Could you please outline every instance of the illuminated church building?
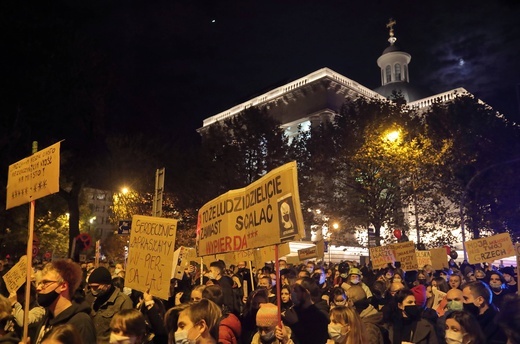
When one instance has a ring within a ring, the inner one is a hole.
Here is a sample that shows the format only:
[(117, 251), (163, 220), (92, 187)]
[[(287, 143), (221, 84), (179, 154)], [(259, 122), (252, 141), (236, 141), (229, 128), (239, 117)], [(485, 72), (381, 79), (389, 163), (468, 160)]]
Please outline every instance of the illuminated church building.
[(469, 93), (463, 88), (459, 88), (429, 96), (423, 91), (411, 85), (408, 67), (411, 60), (411, 55), (401, 50), (395, 43), (397, 39), (394, 35), (393, 28), (394, 20), (387, 25), (390, 29), (389, 45), (377, 60), (381, 75), (381, 86), (372, 90), (330, 69), (325, 67), (254, 98), (205, 119), (202, 127), (198, 130), (202, 135), (206, 128), (217, 122), (233, 117), (248, 108), (254, 106), (264, 108), (274, 118), (280, 122), (289, 138), (297, 134), (299, 125), (305, 130), (326, 120), (333, 118), (339, 111), (346, 100), (354, 100), (360, 97), (364, 97), (372, 99), (390, 99), (394, 91), (400, 93), (406, 101), (408, 107), (418, 109), (426, 108), (439, 101), (443, 102), (448, 101), (459, 95)]
[[(411, 60), (411, 55), (399, 49), (395, 43), (397, 39), (394, 35), (393, 29), (394, 21), (390, 21), (387, 26), (390, 30), (388, 41), (390, 44), (377, 60), (381, 76), (381, 86), (372, 90), (326, 67), (313, 72), (303, 77), (288, 83), (217, 114), (207, 118), (203, 122), (203, 127), (197, 131), (204, 136), (205, 129), (216, 123), (240, 114), (243, 110), (254, 106), (266, 109), (268, 114), (280, 122), (285, 131), (286, 135), (290, 138), (298, 134), (298, 128), (301, 124), (301, 130), (308, 130), (324, 121), (328, 121), (338, 114), (343, 104), (348, 100), (354, 100), (360, 97), (385, 100), (390, 99), (394, 92), (400, 93), (406, 101), (408, 107), (421, 111), (426, 109), (436, 102), (446, 102), (464, 94), (470, 94), (463, 88), (457, 88), (441, 93), (429, 96), (419, 89), (411, 85), (408, 66)], [(416, 239), (414, 231), (409, 232), (410, 241)], [(414, 229), (415, 220), (410, 217), (409, 222)], [(366, 251), (358, 255), (367, 255)]]

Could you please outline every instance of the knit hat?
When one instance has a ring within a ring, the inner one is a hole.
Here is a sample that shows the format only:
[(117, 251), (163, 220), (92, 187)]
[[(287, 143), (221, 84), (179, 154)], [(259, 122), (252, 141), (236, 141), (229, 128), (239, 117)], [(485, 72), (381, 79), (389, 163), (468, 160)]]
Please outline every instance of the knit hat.
[(425, 286), (421, 284), (422, 285), (418, 285), (411, 289), (415, 297), (416, 306), (417, 305), (423, 307), (425, 306), (427, 298), (426, 295), (426, 288)]
[(256, 325), (259, 327), (266, 327), (271, 328), (276, 326), (278, 322), (278, 307), (273, 304), (269, 303), (260, 304), (260, 308), (257, 313), (256, 318)]
[(509, 266), (507, 267), (505, 267), (499, 270), (502, 274), (507, 274), (511, 276), (515, 276), (515, 269), (513, 267)]
[(112, 278), (110, 273), (109, 270), (104, 267), (99, 267), (95, 269), (94, 269), (90, 275), (88, 279), (88, 283), (94, 283), (99, 284), (110, 285), (112, 282)]

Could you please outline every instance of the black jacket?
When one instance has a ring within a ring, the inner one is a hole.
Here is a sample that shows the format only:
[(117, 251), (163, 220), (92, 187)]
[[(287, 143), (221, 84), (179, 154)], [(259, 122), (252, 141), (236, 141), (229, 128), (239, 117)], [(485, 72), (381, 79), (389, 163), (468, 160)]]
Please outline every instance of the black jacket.
[(74, 302), (73, 302), (71, 306), (63, 311), (56, 317), (53, 316), (51, 312), (47, 310), (45, 315), (36, 332), (38, 338), (33, 342), (36, 344), (40, 344), (44, 334), (51, 330), (55, 326), (62, 324), (72, 324), (78, 332), (84, 343), (96, 343), (96, 332), (91, 318), (89, 314), (90, 312), (90, 307), (84, 303), (80, 305)]

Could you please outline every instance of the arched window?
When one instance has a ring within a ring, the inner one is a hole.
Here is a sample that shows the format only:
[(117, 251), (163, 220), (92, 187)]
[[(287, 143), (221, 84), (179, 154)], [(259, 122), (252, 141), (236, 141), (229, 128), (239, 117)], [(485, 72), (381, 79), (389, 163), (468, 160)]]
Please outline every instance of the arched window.
[(408, 81), (408, 71), (406, 63), (404, 66), (404, 80), (407, 81)]
[(388, 83), (392, 81), (391, 74), (391, 67), (392, 66), (388, 65), (385, 70), (386, 74), (386, 82)]
[(398, 62), (395, 66), (395, 79), (396, 81), (400, 81), (402, 80), (401, 75), (401, 66)]

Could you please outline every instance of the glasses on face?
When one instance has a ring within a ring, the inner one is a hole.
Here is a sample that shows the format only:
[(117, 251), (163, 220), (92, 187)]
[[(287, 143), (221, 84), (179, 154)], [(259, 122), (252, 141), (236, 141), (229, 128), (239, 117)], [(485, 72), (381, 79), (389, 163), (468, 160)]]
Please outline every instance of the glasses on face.
[(40, 280), (42, 281), (38, 282), (37, 287), (40, 288), (44, 289), (48, 287), (49, 285), (53, 283), (58, 283), (62, 281), (56, 280)]

